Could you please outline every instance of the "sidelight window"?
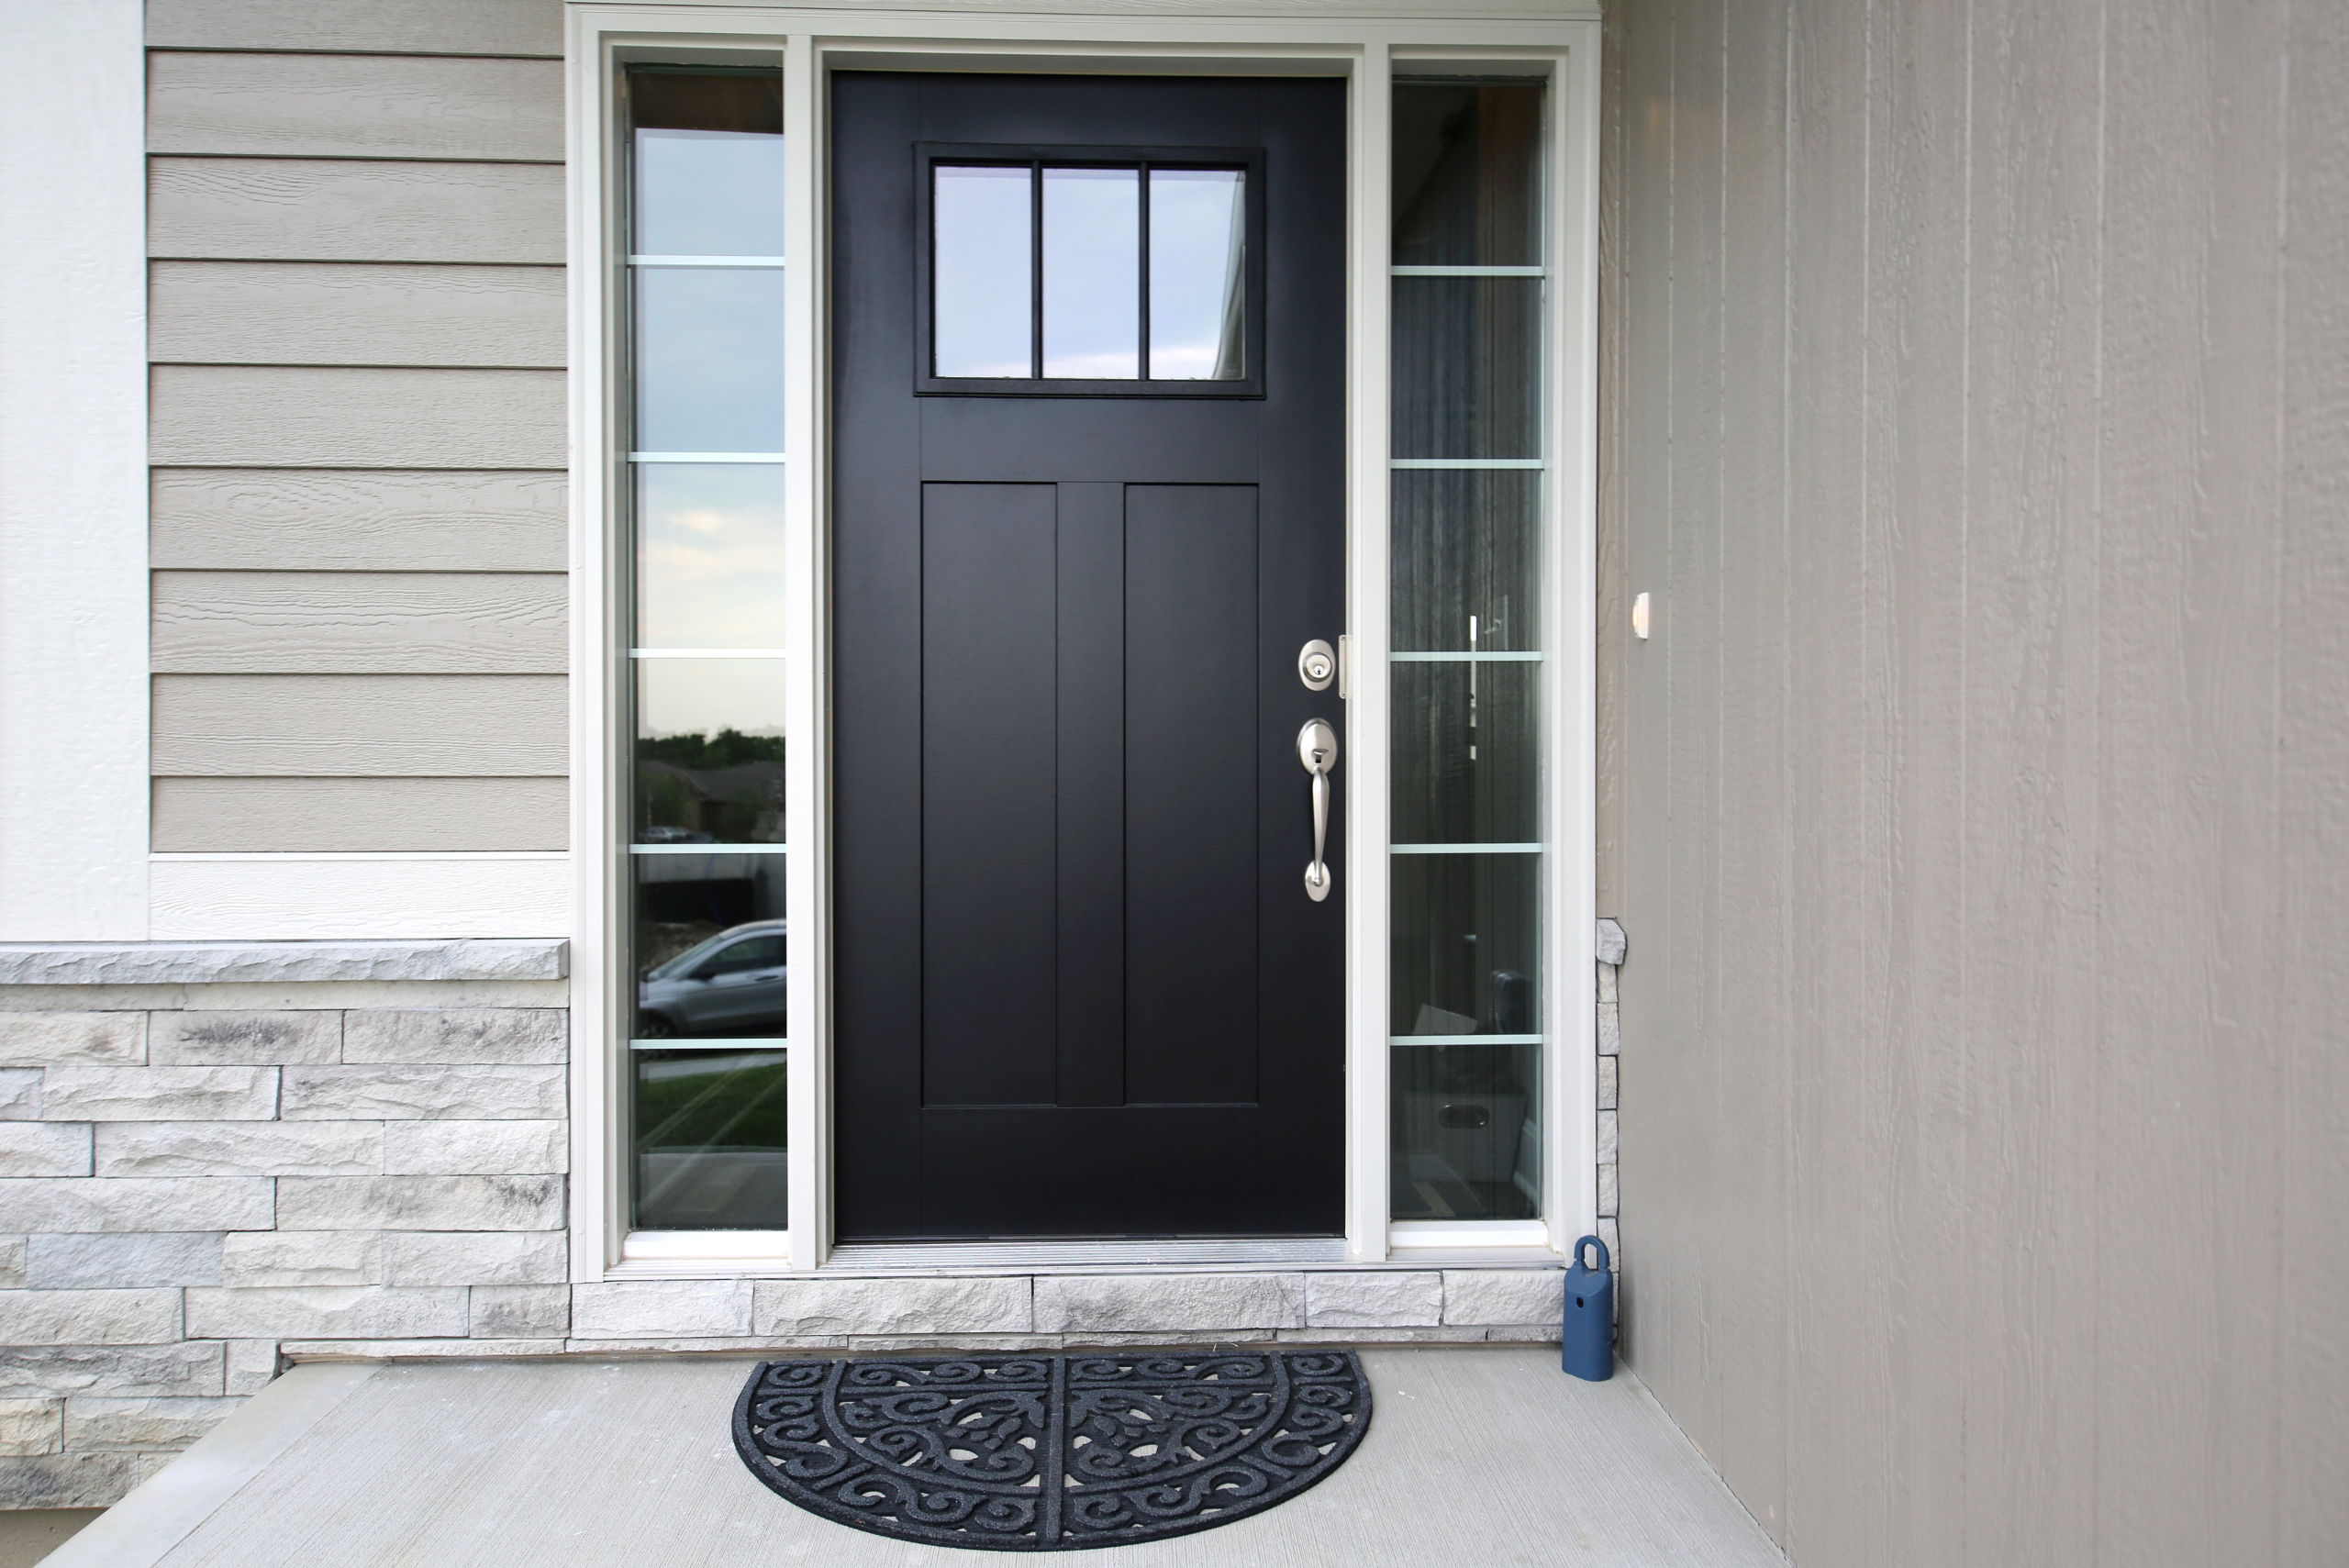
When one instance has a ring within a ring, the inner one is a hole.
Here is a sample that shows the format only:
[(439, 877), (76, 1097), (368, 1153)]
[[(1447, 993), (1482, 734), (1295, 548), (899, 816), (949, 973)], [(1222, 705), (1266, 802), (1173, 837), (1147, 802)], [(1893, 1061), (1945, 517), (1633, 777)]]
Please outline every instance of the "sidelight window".
[(785, 1224), (785, 727), (783, 152), (779, 72), (644, 68), (628, 73), (629, 224), (627, 261), (630, 361), (629, 478), (631, 577), (628, 983), (635, 1229), (780, 1230)]
[(1261, 269), (1249, 241), (1261, 185), (1261, 161), (1251, 152), (1132, 153), (1131, 161), (1094, 148), (1081, 163), (1047, 149), (925, 148), (928, 247), (922, 251), (928, 299), (918, 390), (1026, 395), (1254, 395), (1263, 389), (1250, 344), (1261, 339)]
[(1511, 1220), (1541, 1218), (1543, 1045), (1542, 944), (1544, 633), (1539, 584), (1545, 482), (1541, 347), (1547, 284), (1542, 245), (1542, 85), (1453, 82), (1397, 83), (1394, 97), (1392, 284), (1392, 741), (1390, 1057), (1391, 1211), (1397, 1220)]

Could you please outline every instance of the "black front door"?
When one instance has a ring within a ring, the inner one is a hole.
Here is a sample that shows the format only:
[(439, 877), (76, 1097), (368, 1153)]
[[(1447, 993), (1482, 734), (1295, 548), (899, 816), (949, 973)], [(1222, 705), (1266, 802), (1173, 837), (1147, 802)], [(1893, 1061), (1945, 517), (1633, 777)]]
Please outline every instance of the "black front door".
[[(1343, 900), (1308, 896), (1314, 808), (1297, 732), (1317, 717), (1343, 731), (1337, 689), (1308, 690), (1298, 671), (1308, 640), (1338, 641), (1343, 587), (1343, 90), (1337, 82), (841, 73), (833, 83), (836, 1218), (841, 1240), (1335, 1234), (1341, 1227)], [(1341, 858), (1333, 801), (1326, 859)]]

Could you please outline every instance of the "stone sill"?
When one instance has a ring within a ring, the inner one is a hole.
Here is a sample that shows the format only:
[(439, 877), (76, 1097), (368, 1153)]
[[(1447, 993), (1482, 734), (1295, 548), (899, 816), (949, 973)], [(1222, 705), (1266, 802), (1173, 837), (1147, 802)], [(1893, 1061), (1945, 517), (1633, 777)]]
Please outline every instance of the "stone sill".
[(388, 981), (498, 981), (560, 980), (568, 977), (568, 942), (562, 939), (410, 940), (81, 943), (0, 943), (0, 984), (34, 985)]

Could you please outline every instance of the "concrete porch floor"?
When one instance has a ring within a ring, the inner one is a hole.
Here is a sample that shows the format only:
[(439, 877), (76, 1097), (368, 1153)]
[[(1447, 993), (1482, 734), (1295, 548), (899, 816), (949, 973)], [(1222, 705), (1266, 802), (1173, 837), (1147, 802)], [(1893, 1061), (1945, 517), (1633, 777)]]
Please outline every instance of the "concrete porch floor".
[[(827, 1568), (907, 1568), (951, 1559), (1003, 1563), (1008, 1554), (901, 1543), (830, 1523), (796, 1508), (758, 1484), (733, 1451), (728, 1424), (749, 1360), (697, 1357), (656, 1360), (306, 1364), (294, 1370), (47, 1560), (50, 1568), (292, 1568), (482, 1564), (485, 1568), (820, 1564)], [(1626, 1373), (1598, 1385), (1564, 1376), (1550, 1348), (1408, 1348), (1364, 1351), (1374, 1391), (1374, 1425), (1352, 1460), (1317, 1488), (1266, 1513), (1183, 1538), (1111, 1549), (1130, 1568), (1560, 1564), (1783, 1568), (1785, 1560), (1642, 1386)]]

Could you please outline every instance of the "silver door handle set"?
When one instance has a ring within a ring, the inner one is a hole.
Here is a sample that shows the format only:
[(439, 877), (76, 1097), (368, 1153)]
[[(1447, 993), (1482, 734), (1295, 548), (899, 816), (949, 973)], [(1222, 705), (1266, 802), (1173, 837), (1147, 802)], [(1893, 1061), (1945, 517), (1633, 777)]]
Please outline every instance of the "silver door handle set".
[[(1333, 880), (1325, 860), (1330, 773), (1338, 760), (1338, 740), (1333, 728), (1325, 719), (1310, 719), (1298, 733), (1297, 751), (1303, 766), (1310, 775), (1314, 833), (1313, 857), (1305, 873), (1305, 884), (1309, 898), (1318, 903), (1327, 898)], [(1307, 642), (1299, 651), (1297, 668), (1300, 681), (1309, 691), (1325, 691), (1340, 674), (1341, 654), (1326, 641), (1317, 639)]]
[(1330, 794), (1330, 771), (1334, 767), (1338, 754), (1338, 741), (1333, 728), (1325, 720), (1317, 718), (1308, 721), (1298, 733), (1297, 747), (1301, 762), (1310, 775), (1314, 831), (1313, 858), (1304, 873), (1305, 886), (1310, 899), (1318, 903), (1328, 898), (1332, 878), (1324, 859)]

